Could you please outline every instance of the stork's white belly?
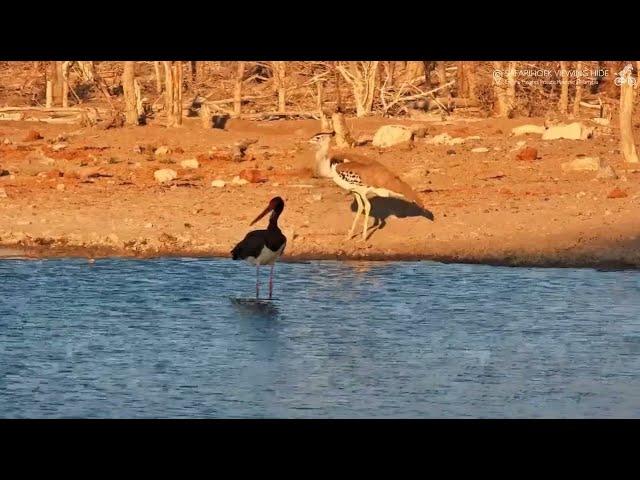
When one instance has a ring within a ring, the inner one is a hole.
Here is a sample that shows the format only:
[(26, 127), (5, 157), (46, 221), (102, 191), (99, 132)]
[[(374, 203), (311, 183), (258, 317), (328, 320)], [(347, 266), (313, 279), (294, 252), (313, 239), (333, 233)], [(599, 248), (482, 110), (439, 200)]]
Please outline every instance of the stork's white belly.
[(257, 258), (250, 256), (246, 258), (247, 262), (253, 265), (269, 265), (274, 264), (276, 260), (280, 257), (285, 247), (284, 243), (277, 251), (273, 251), (268, 248), (265, 245)]

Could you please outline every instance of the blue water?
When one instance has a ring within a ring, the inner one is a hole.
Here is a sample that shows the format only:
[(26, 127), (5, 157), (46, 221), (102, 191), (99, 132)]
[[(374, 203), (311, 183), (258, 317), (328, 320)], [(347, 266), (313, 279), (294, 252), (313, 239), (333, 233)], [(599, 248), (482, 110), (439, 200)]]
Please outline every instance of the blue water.
[[(257, 303), (249, 299), (255, 295), (255, 270), (244, 264), (223, 259), (98, 260), (94, 265), (79, 259), (33, 261), (8, 260), (0, 262), (0, 418), (46, 418), (167, 418), (335, 418), (368, 417), (403, 418), (640, 417), (640, 271), (601, 272), (587, 269), (541, 269), (439, 264), (428, 262), (321, 262), (278, 264), (274, 301)], [(263, 269), (263, 289), (266, 294), (268, 271)]]

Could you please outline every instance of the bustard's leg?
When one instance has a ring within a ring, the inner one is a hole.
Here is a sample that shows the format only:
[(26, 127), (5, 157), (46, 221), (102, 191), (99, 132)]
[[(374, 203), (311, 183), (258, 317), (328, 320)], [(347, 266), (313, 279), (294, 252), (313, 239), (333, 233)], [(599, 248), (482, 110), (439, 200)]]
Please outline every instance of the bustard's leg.
[(260, 264), (257, 264), (256, 267), (257, 276), (256, 277), (256, 299), (259, 299), (259, 270)]
[(371, 204), (365, 195), (362, 199), (364, 203), (365, 216), (363, 228), (363, 240), (367, 240), (368, 221), (371, 208)]
[(358, 209), (356, 213), (355, 217), (350, 230), (347, 236), (347, 239), (350, 239), (353, 235), (357, 222), (357, 221), (363, 210), (364, 206), (359, 194), (358, 194), (354, 192), (353, 194), (356, 200), (358, 205)]
[(273, 281), (273, 276), (274, 272), (275, 262), (271, 265), (270, 273), (269, 286), (269, 299), (272, 299)]

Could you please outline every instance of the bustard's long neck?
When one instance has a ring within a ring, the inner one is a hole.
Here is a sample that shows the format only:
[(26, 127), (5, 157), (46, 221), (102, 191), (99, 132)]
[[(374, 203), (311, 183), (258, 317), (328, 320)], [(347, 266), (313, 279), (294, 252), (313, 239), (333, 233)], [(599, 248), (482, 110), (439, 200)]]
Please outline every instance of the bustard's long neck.
[(319, 161), (326, 160), (329, 154), (330, 140), (328, 139), (319, 144), (319, 145), (318, 149), (316, 153), (316, 160)]

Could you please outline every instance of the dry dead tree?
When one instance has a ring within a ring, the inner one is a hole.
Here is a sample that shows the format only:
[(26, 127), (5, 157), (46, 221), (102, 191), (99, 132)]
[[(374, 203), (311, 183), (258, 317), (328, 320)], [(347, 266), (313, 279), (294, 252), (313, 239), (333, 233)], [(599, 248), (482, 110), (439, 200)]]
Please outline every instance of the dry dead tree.
[(286, 102), (285, 94), (286, 70), (286, 62), (282, 61), (273, 61), (272, 65), (275, 89), (278, 95), (277, 111), (283, 113), (285, 112)]
[(245, 68), (245, 62), (240, 60), (237, 64), (236, 74), (234, 86), (233, 114), (237, 118), (241, 115), (242, 95), (242, 87), (243, 79)]
[(167, 126), (178, 126), (182, 124), (182, 78), (183, 70), (181, 61), (172, 62), (170, 61), (163, 61), (165, 72), (165, 109), (167, 117)]
[(560, 61), (561, 87), (561, 92), (559, 102), (559, 110), (562, 115), (566, 115), (568, 108), (568, 95), (569, 77), (567, 65), (567, 61)]
[(634, 91), (637, 87), (638, 80), (633, 77), (632, 70), (625, 68), (620, 75), (621, 80), (620, 105), (620, 114), (619, 114), (621, 142), (621, 148), (624, 158), (627, 162), (638, 163), (639, 159), (633, 136), (633, 130), (632, 119), (633, 111)]
[(515, 85), (516, 69), (517, 63), (513, 61), (509, 62), (505, 73), (505, 62), (499, 61), (494, 62), (494, 93), (496, 98), (495, 109), (497, 116), (502, 117), (510, 117), (515, 106)]
[(572, 113), (575, 118), (579, 115), (580, 105), (582, 97), (582, 92), (583, 88), (582, 81), (582, 62), (578, 61), (576, 65), (577, 74), (576, 81), (576, 86)]
[(355, 142), (351, 135), (348, 127), (345, 121), (344, 116), (341, 112), (335, 112), (332, 116), (333, 131), (335, 131), (335, 135), (336, 145), (340, 148), (348, 148), (353, 146)]
[[(447, 83), (446, 72), (446, 67), (445, 62), (441, 61), (437, 61), (439, 62), (436, 62), (436, 72), (438, 77), (439, 83), (441, 86), (446, 84)], [(448, 95), (450, 93), (446, 90), (445, 89), (444, 94), (444, 95)]]
[(134, 72), (135, 65), (133, 61), (124, 61), (123, 85), (125, 106), (125, 111), (126, 123), (129, 125), (138, 125), (139, 121), (139, 118), (136, 99), (135, 78), (135, 70)]
[(158, 61), (154, 61), (154, 67), (156, 86), (156, 90), (157, 94), (161, 94), (162, 92), (162, 80), (161, 75), (160, 62)]
[(372, 110), (376, 86), (376, 80), (379, 61), (365, 61), (363, 62), (338, 62), (337, 69), (346, 81), (351, 85), (356, 105), (356, 113), (357, 117), (361, 117), (370, 114)]

